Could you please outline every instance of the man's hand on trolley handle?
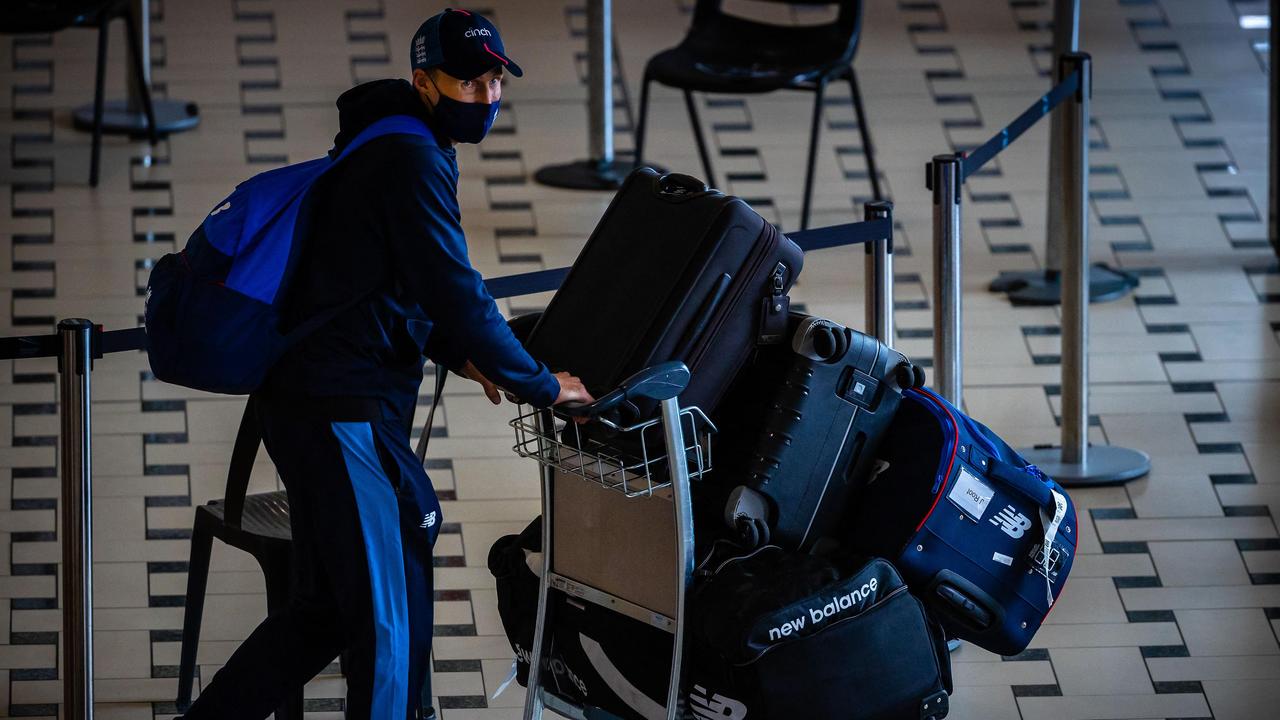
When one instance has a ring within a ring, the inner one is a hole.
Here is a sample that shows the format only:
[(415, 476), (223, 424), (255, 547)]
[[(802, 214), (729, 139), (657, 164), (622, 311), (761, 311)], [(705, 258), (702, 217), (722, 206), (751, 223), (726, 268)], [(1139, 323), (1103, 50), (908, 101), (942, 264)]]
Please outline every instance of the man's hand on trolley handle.
[[(559, 372), (554, 374), (560, 386), (559, 394), (554, 404), (558, 405), (570, 402), (584, 403), (589, 404), (595, 400), (578, 377), (566, 372)], [(479, 371), (472, 362), (468, 361), (462, 371), (465, 376), (481, 384), (488, 399), (495, 405), (500, 404), (502, 395), (505, 394), (508, 400), (514, 403), (521, 402), (512, 394), (499, 388)], [(587, 418), (575, 418), (575, 421), (581, 423), (586, 422)]]

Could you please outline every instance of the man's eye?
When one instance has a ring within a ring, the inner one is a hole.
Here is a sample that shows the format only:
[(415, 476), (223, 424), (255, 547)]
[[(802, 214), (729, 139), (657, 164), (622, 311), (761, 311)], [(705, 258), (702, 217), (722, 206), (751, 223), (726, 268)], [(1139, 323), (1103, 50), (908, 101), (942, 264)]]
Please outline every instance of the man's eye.
[(472, 80), (462, 81), (461, 85), (463, 89), (470, 89), (474, 88), (475, 84)]

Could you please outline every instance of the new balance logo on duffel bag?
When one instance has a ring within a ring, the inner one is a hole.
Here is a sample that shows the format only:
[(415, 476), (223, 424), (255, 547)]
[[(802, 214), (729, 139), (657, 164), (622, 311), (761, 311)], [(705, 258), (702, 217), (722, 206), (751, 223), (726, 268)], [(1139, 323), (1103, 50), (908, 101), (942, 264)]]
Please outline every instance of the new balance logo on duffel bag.
[(990, 519), (991, 523), (999, 527), (1005, 534), (1014, 539), (1020, 539), (1031, 526), (1032, 521), (1024, 515), (1018, 512), (1014, 506), (1008, 505), (994, 517)]
[(803, 630), (808, 621), (815, 625), (851, 609), (856, 613), (861, 611), (863, 607), (875, 601), (879, 583), (878, 578), (874, 578), (851, 592), (836, 597), (821, 607), (807, 608), (807, 616), (803, 613), (797, 617), (769, 630), (769, 641), (776, 641)]
[(746, 706), (741, 702), (717, 693), (711, 694), (702, 686), (696, 684), (689, 696), (693, 713), (700, 720), (742, 720), (747, 717), (748, 711)]

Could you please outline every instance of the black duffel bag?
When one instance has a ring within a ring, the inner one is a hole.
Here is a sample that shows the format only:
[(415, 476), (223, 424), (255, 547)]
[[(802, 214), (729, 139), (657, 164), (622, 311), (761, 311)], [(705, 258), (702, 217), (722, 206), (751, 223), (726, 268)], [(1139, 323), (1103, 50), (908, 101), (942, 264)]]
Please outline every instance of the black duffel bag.
[(849, 720), (938, 720), (946, 715), (951, 684), (949, 656), (941, 628), (928, 618), (920, 601), (910, 594), (894, 567), (882, 558), (856, 563), (837, 563), (821, 557), (791, 553), (770, 545), (751, 554), (726, 561), (697, 583), (690, 621), (694, 645), (689, 699), (695, 718), (780, 720), (798, 717)]
[[(840, 562), (766, 546), (748, 555), (705, 566), (698, 574), (690, 609), (686, 683), (688, 710), (698, 720), (928, 720), (946, 716), (951, 682), (946, 640), (888, 561)], [(551, 599), (555, 618), (544, 663), (544, 686), (563, 698), (629, 720), (663, 719), (672, 636), (654, 627), (553, 591)], [(523, 534), (499, 539), (490, 554), (490, 568), (497, 579), (500, 614), (518, 660), (518, 681), (525, 686), (537, 603), (537, 579), (525, 559), (540, 549), (540, 523), (536, 521)]]

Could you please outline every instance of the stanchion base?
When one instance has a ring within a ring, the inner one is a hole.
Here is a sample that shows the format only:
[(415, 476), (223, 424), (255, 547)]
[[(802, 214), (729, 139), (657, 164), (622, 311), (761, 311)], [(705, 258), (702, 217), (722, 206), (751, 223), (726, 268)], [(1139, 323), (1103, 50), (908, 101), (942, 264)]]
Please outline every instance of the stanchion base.
[[(157, 133), (168, 134), (192, 129), (199, 124), (200, 118), (198, 106), (194, 102), (152, 99), (157, 123)], [(109, 100), (104, 103), (103, 132), (109, 134), (126, 134), (137, 137), (146, 136), (146, 116), (140, 110), (136, 112), (130, 109), (126, 100)], [(91, 131), (93, 127), (93, 104), (78, 107), (73, 113), (74, 125), (78, 130)]]
[(1150, 457), (1144, 452), (1120, 447), (1101, 445), (1089, 445), (1084, 462), (1079, 464), (1063, 463), (1061, 448), (1053, 447), (1018, 450), (1021, 455), (1063, 486), (1069, 488), (1106, 486), (1121, 484), (1148, 474), (1151, 467)]
[[(1051, 306), (1060, 304), (1061, 290), (1060, 273), (1037, 269), (1037, 271), (1003, 271), (989, 286), (989, 291), (1007, 293), (1013, 305)], [(1111, 268), (1103, 263), (1096, 263), (1089, 268), (1090, 303), (1105, 302), (1118, 299), (1130, 293), (1139, 283), (1137, 276)]]
[[(570, 163), (546, 166), (536, 171), (534, 177), (537, 182), (553, 187), (582, 190), (616, 190), (629, 173), (635, 168), (634, 162), (626, 160), (617, 160), (606, 162), (595, 160), (580, 160)], [(665, 171), (655, 167), (660, 173)]]

